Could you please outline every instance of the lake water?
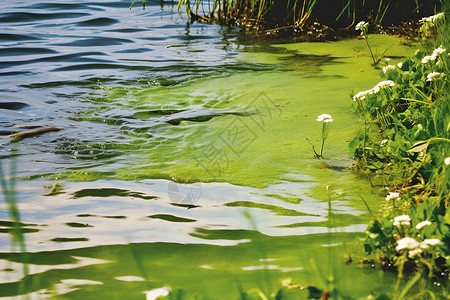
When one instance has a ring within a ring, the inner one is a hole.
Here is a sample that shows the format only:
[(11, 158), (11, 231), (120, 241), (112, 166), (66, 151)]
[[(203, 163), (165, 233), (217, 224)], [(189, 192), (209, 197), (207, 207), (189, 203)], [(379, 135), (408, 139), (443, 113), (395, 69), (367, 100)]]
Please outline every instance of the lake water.
[[(239, 290), (259, 289), (272, 292), (280, 288), (282, 279), (290, 278), (299, 285), (326, 288), (331, 273), (339, 289), (354, 297), (391, 289), (392, 279), (377, 268), (357, 262), (363, 256), (360, 238), (371, 217), (361, 197), (376, 211), (382, 209), (384, 192), (380, 187), (374, 188), (347, 169), (352, 163), (347, 144), (360, 124), (351, 110), (350, 92), (370, 88), (379, 81), (379, 70), (372, 68), (365, 42), (357, 39), (330, 43), (292, 43), (248, 37), (233, 29), (212, 25), (189, 23), (184, 12), (177, 12), (176, 3), (151, 1), (143, 11), (138, 3), (130, 10), (130, 1), (12, 1), (1, 3), (0, 24), (0, 129), (2, 137), (42, 126), (54, 126), (63, 129), (20, 140), (9, 138), (0, 139), (0, 154), (3, 173), (13, 190), (24, 229), (26, 254), (11, 241), (12, 215), (3, 193), (0, 197), (0, 297), (19, 297), (24, 294), (37, 299), (145, 299), (144, 291), (166, 286), (210, 299), (238, 299)], [(381, 53), (387, 47), (394, 63), (416, 50), (399, 39), (387, 36), (371, 36), (375, 51)], [(315, 159), (310, 143), (319, 149), (322, 125), (315, 120), (321, 113), (330, 113), (334, 119), (324, 150), (324, 160)], [(294, 297), (307, 297), (307, 291), (296, 289)], [(354, 263), (344, 264), (351, 256)]]

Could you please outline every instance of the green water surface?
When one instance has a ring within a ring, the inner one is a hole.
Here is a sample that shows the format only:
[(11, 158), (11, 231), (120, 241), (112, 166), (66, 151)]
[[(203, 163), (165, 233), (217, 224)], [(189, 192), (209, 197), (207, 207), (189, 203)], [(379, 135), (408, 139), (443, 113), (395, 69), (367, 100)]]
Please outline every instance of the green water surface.
[[(255, 288), (271, 292), (281, 288), (280, 280), (290, 278), (301, 286), (329, 287), (331, 282), (345, 293), (355, 298), (392, 290), (393, 280), (375, 266), (358, 263), (363, 256), (359, 239), (370, 217), (361, 197), (376, 211), (381, 210), (385, 191), (380, 187), (372, 188), (366, 180), (353, 174), (348, 167), (352, 164), (347, 145), (360, 123), (352, 111), (350, 93), (370, 88), (380, 81), (380, 69), (373, 68), (365, 41), (356, 39), (336, 42), (242, 46), (239, 63), (255, 66), (252, 70), (238, 70), (177, 84), (151, 84), (104, 86), (104, 97), (83, 100), (94, 104), (94, 108), (76, 113), (74, 120), (105, 123), (121, 133), (121, 138), (104, 143), (103, 148), (121, 152), (117, 159), (107, 165), (89, 166), (52, 175), (62, 180), (62, 193), (45, 197), (44, 181), (18, 182), (18, 200), (27, 197), (27, 203), (19, 203), (23, 221), (32, 232), (26, 234), (28, 254), (0, 253), (3, 280), (0, 286), (0, 296), (7, 297), (30, 293), (40, 298), (71, 299), (145, 299), (143, 291), (165, 286), (184, 289), (187, 293), (203, 295), (207, 299), (237, 299), (240, 288), (244, 290)], [(386, 49), (392, 65), (416, 51), (401, 39), (384, 35), (372, 35), (369, 40), (379, 55)], [(315, 120), (322, 113), (332, 114), (331, 131), (325, 144), (323, 160), (315, 158), (309, 141), (319, 148), (322, 124)], [(307, 298), (307, 290), (288, 291), (297, 299)], [(29, 263), (31, 275), (21, 278), (23, 262)], [(41, 218), (33, 214), (37, 206), (47, 213)], [(3, 224), (6, 239), (9, 224)], [(334, 214), (330, 219), (329, 203)]]

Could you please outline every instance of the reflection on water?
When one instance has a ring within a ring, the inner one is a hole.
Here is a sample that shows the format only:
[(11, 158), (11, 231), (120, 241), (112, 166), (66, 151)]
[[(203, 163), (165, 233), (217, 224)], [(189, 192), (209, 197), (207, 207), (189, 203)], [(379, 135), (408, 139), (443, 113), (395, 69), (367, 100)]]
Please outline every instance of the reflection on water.
[[(321, 279), (309, 260), (314, 259), (323, 271), (328, 272), (335, 262), (334, 256), (330, 258), (330, 249), (342, 264), (344, 255), (351, 255), (355, 249), (351, 246), (359, 232), (364, 229), (367, 216), (350, 205), (351, 199), (337, 191), (331, 191), (335, 224), (328, 221), (328, 203), (308, 196), (310, 189), (316, 184), (303, 175), (287, 174), (291, 181), (282, 181), (263, 189), (237, 186), (225, 183), (178, 184), (168, 180), (144, 180), (140, 182), (106, 181), (84, 182), (64, 182), (55, 195), (48, 195), (49, 185), (42, 181), (17, 182), (16, 193), (24, 227), (34, 231), (25, 232), (28, 254), (6, 252), (11, 246), (8, 232), (11, 222), (0, 223), (6, 231), (0, 235), (0, 268), (2, 274), (0, 296), (9, 296), (26, 293), (40, 299), (63, 295), (67, 299), (78, 299), (86, 297), (125, 297), (129, 299), (142, 299), (144, 291), (163, 286), (182, 287), (188, 291), (199, 293), (219, 299), (237, 298), (236, 281), (246, 289), (250, 289), (266, 278), (265, 270), (270, 270), (272, 274), (269, 279), (276, 288), (279, 278), (288, 274), (305, 284), (315, 284)], [(366, 275), (367, 269), (351, 268), (343, 276), (358, 276), (360, 284), (371, 282), (374, 278)], [(27, 278), (22, 278), (22, 262), (29, 266)], [(0, 219), (9, 219), (3, 204), (0, 211)], [(252, 216), (251, 221), (244, 216), (244, 211)], [(309, 224), (305, 228), (294, 224)], [(365, 294), (364, 289), (353, 292)], [(184, 197), (195, 193), (196, 197)], [(254, 232), (253, 221), (258, 228)]]
[[(178, 184), (178, 197), (174, 197), (174, 182), (165, 180), (145, 180), (139, 183), (116, 181), (102, 181), (78, 183), (66, 182), (59, 193), (53, 196), (46, 196), (47, 191), (42, 181), (18, 182), (16, 188), (19, 209), (24, 227), (27, 231), (26, 238), (28, 251), (44, 251), (136, 242), (159, 242), (232, 245), (249, 241), (234, 238), (216, 239), (202, 233), (212, 230), (252, 230), (251, 222), (242, 215), (244, 211), (250, 213), (260, 232), (270, 236), (301, 235), (328, 232), (328, 203), (314, 199), (306, 194), (314, 182), (284, 182), (261, 189), (237, 186), (225, 183)], [(366, 217), (359, 217), (366, 212), (356, 210), (345, 199), (332, 201), (333, 209), (337, 219), (346, 219), (346, 226), (336, 224), (338, 232), (361, 232), (365, 227)], [(10, 237), (6, 234), (12, 223), (1, 222), (5, 233), (1, 235), (0, 245), (7, 248), (10, 243)], [(0, 216), (3, 220), (9, 218), (6, 205), (2, 203)], [(183, 197), (190, 194), (191, 189), (201, 190), (201, 195), (197, 198)], [(305, 223), (309, 226), (294, 226)]]

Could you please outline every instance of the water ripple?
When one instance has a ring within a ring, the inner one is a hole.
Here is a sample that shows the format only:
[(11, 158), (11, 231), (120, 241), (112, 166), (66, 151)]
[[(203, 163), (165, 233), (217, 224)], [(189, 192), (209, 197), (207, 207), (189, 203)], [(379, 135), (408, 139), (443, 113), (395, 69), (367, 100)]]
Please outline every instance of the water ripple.
[(5, 13), (1, 14), (0, 19), (0, 23), (19, 23), (26, 22), (39, 21), (57, 19), (68, 19), (82, 17), (90, 15), (86, 13), (40, 13), (18, 12), (12, 12), (10, 13)]

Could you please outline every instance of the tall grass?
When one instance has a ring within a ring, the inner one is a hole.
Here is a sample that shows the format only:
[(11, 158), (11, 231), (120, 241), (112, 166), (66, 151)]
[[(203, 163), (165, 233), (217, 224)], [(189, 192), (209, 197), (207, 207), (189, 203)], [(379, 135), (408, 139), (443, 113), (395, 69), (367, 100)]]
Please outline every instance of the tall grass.
[(364, 19), (369, 21), (373, 24), (381, 24), (388, 14), (390, 15), (388, 22), (395, 22), (395, 18), (402, 18), (398, 22), (420, 17), (420, 14), (431, 14), (442, 7), (444, 0), (429, 0), (425, 2), (417, 0), (402, 0), (398, 1), (386, 0), (341, 0), (256, 0), (178, 0), (178, 8), (185, 5), (188, 14), (201, 15), (201, 19), (208, 22), (213, 21), (228, 25), (239, 25), (245, 27), (252, 26), (256, 28), (279, 27), (284, 26), (301, 27), (312, 21), (324, 22), (331, 26), (338, 24), (352, 25), (356, 19)]

